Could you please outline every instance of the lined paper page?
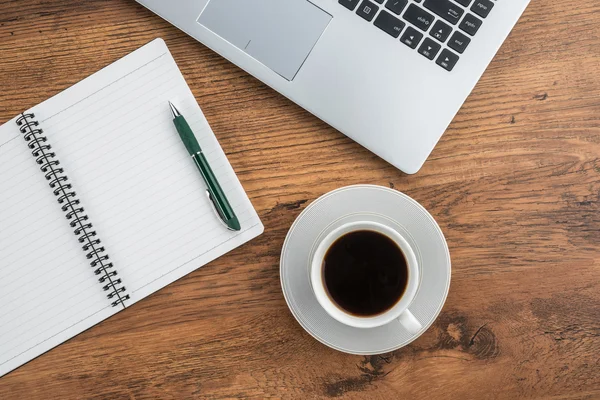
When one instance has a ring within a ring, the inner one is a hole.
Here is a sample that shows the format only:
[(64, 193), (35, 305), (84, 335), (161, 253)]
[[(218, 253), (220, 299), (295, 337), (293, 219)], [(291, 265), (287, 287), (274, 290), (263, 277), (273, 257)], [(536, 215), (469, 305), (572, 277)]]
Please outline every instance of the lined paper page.
[[(69, 173), (118, 272), (132, 297), (131, 304), (251, 239), (263, 231), (263, 226), (166, 46), (162, 40), (156, 40), (98, 74), (103, 77), (80, 83), (87, 86), (83, 91), (63, 92), (64, 98), (55, 104), (51, 100), (34, 110), (54, 147), (65, 154), (63, 164)], [(206, 194), (206, 185), (174, 128), (168, 101), (172, 101), (187, 119), (241, 223), (241, 232), (228, 231), (219, 221)], [(63, 104), (70, 104), (66, 111)]]
[(13, 119), (0, 128), (0, 376), (99, 322), (116, 312), (105, 297), (98, 282), (53, 194)]

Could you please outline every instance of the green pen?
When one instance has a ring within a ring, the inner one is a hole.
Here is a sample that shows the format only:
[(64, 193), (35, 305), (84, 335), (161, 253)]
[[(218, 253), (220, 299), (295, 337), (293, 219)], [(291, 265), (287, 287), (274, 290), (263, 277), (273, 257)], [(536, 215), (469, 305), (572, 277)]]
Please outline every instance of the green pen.
[(173, 122), (183, 142), (205, 181), (207, 188), (207, 194), (210, 201), (213, 205), (219, 218), (229, 230), (239, 231), (241, 228), (239, 221), (225, 195), (212, 170), (209, 165), (193, 132), (185, 119), (169, 100), (169, 104), (174, 118)]

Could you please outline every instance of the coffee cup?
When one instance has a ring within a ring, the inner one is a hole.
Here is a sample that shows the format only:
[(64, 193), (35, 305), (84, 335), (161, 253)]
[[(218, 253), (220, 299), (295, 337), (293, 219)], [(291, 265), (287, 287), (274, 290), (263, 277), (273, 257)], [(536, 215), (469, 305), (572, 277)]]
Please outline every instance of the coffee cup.
[(419, 284), (419, 268), (415, 254), (408, 242), (398, 231), (380, 223), (368, 221), (346, 223), (324, 236), (317, 245), (310, 265), (310, 279), (313, 291), (321, 307), (333, 318), (343, 324), (358, 328), (372, 328), (389, 324), (396, 319), (409, 333), (417, 334), (423, 327), (410, 311), (409, 307), (416, 295)]

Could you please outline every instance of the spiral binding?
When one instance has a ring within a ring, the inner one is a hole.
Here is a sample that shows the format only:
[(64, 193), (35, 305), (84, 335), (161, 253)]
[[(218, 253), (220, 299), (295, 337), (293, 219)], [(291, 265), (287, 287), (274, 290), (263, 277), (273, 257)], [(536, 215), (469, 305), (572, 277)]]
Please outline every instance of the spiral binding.
[(99, 282), (103, 284), (102, 289), (107, 292), (107, 298), (112, 300), (111, 304), (114, 308), (120, 304), (125, 307), (124, 301), (130, 299), (129, 294), (125, 293), (126, 289), (114, 268), (114, 266), (97, 236), (96, 231), (92, 230), (93, 226), (80, 203), (79, 199), (55, 154), (39, 126), (33, 113), (27, 113), (20, 116), (16, 121), (22, 134), (46, 179), (72, 228), (88, 259), (95, 275), (100, 275)]

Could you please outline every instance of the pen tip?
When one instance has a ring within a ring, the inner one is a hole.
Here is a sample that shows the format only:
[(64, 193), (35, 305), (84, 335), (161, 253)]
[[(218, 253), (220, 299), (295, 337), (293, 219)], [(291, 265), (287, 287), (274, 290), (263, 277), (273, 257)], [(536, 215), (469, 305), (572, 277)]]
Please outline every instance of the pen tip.
[(174, 118), (175, 118), (182, 115), (180, 113), (171, 101), (168, 101), (170, 107)]

